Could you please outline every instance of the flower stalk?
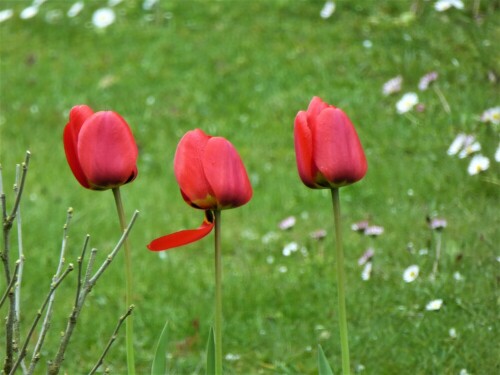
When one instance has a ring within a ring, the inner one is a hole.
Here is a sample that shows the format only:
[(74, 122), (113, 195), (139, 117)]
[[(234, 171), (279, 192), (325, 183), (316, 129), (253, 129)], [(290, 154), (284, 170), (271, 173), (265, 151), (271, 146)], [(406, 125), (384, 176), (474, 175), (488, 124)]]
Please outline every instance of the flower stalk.
[(342, 361), (342, 367), (343, 375), (350, 375), (350, 363), (348, 341), (348, 335), (347, 320), (345, 296), (345, 283), (344, 258), (341, 228), (340, 200), (339, 197), (339, 188), (332, 188), (331, 192), (333, 204), (333, 210), (335, 226), (336, 242), (336, 253), (337, 275), (338, 299), (338, 309), (340, 334)]
[(221, 210), (214, 210), (215, 222), (215, 324), (214, 322), (215, 330), (214, 334), (215, 336), (215, 370), (216, 375), (222, 375), (222, 275), (221, 248), (220, 244), (221, 232), (220, 233), (221, 225), (220, 219), (221, 217)]
[[(131, 315), (125, 320), (127, 364), (128, 375), (135, 375), (135, 364), (133, 342), (133, 320)], [(126, 287), (126, 306), (128, 307), (132, 305), (132, 276), (131, 253), (128, 238), (125, 238), (124, 245), (125, 265)], [(116, 205), (121, 229), (123, 233), (127, 228), (125, 220), (124, 210), (119, 187), (112, 189)]]

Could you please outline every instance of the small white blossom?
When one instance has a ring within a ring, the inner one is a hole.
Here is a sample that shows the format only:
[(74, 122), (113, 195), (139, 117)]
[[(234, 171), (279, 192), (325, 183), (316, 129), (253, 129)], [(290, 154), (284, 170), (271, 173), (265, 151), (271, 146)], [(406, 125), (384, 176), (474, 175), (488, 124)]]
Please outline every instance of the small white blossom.
[(427, 304), (425, 309), (428, 311), (437, 311), (441, 309), (443, 302), (443, 300), (441, 299), (437, 299), (431, 301)]
[(428, 250), (429, 249), (423, 248), (419, 250), (418, 253), (420, 255), (428, 255)]
[(225, 360), (233, 362), (233, 361), (237, 361), (242, 357), (238, 354), (228, 353), (225, 356)]
[(469, 175), (475, 175), (479, 173), (488, 169), (490, 164), (490, 162), (488, 158), (484, 156), (479, 154), (480, 155), (476, 155), (472, 158), (470, 163), (468, 167), (468, 171)]
[(92, 17), (92, 23), (93, 23), (95, 27), (102, 29), (107, 27), (111, 25), (115, 21), (116, 17), (115, 12), (110, 8), (102, 8), (95, 11)]
[(299, 249), (299, 245), (295, 242), (291, 242), (284, 246), (282, 253), (285, 256), (289, 256), (294, 252), (295, 252)]
[(67, 13), (67, 16), (70, 18), (76, 17), (83, 9), (84, 8), (84, 4), (83, 1), (78, 1), (71, 6)]
[(373, 226), (368, 226), (364, 231), (364, 235), (369, 236), (374, 236), (372, 237), (379, 236), (384, 233), (384, 228), (380, 226), (375, 226), (375, 225)]
[(464, 368), (465, 369), (461, 369), (459, 373), (459, 375), (470, 375), (470, 373)]
[(296, 218), (293, 216), (289, 216), (281, 221), (279, 224), (279, 228), (283, 230), (287, 230), (292, 228), (296, 223)]
[(326, 1), (320, 13), (321, 18), (326, 19), (330, 17), (334, 13), (336, 6), (334, 2), (330, 0)]
[(361, 274), (361, 277), (363, 281), (367, 281), (370, 279), (372, 270), (372, 262), (367, 262), (365, 265)]
[(385, 83), (384, 84), (382, 90), (383, 95), (387, 96), (397, 92), (401, 91), (401, 89), (403, 81), (403, 77), (399, 75), (389, 80)]
[(490, 122), (495, 125), (496, 125), (500, 124), (500, 105), (496, 107), (490, 108), (484, 111), (482, 115), (481, 116), (481, 121), (484, 122)]
[(452, 328), (449, 329), (449, 334), (450, 338), (455, 339), (457, 338), (457, 333), (456, 329), (452, 327)]
[(404, 271), (403, 275), (403, 279), (406, 283), (410, 283), (414, 281), (415, 281), (419, 274), (419, 269), (418, 265), (411, 265)]
[(1, 23), (9, 19), (13, 16), (14, 13), (12, 9), (8, 9), (0, 11), (0, 23)]
[(475, 141), (475, 142), (468, 144), (465, 145), (458, 155), (458, 157), (462, 159), (467, 157), (474, 153), (479, 151), (481, 150), (481, 146), (479, 142)]
[(362, 266), (363, 265), (370, 261), (373, 257), (375, 253), (373, 248), (369, 247), (364, 253), (358, 260), (358, 265)]
[(397, 111), (399, 114), (403, 114), (413, 109), (414, 106), (418, 104), (418, 95), (415, 93), (411, 92), (403, 95), (403, 97), (396, 103), (396, 107)]
[(457, 281), (463, 281), (464, 279), (464, 278), (460, 272), (456, 271), (455, 273), (454, 271), (453, 278)]
[(21, 11), (20, 16), (20, 18), (26, 20), (26, 19), (30, 19), (37, 15), (38, 13), (38, 6), (29, 6)]
[(451, 8), (452, 7), (454, 7), (458, 9), (463, 9), (464, 7), (462, 0), (440, 0), (436, 2), (434, 6), (436, 10), (440, 12), (445, 11)]
[(423, 76), (420, 80), (418, 86), (419, 90), (423, 91), (427, 90), (430, 84), (438, 78), (438, 73), (434, 71)]
[(463, 133), (459, 133), (454, 139), (449, 147), (447, 151), (447, 154), (451, 156), (456, 155), (463, 147), (466, 141), (467, 137), (467, 135)]
[(282, 273), (286, 273), (288, 270), (286, 266), (280, 266), (278, 269), (279, 272)]
[(500, 162), (500, 143), (497, 148), (495, 153), (494, 158), (496, 162)]
[(364, 48), (365, 48), (369, 49), (373, 47), (373, 42), (370, 40), (364, 40), (362, 44)]

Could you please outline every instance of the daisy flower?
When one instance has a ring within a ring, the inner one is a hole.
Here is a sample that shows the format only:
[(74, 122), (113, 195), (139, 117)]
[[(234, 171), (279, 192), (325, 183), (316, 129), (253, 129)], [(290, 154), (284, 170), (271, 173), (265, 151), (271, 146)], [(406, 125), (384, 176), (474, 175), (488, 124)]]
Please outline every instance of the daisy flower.
[(369, 223), (367, 220), (363, 220), (365, 221), (362, 221), (352, 224), (351, 227), (352, 230), (358, 232), (364, 232), (369, 225)]
[(282, 230), (286, 230), (290, 229), (294, 226), (296, 222), (296, 218), (293, 216), (289, 216), (281, 221), (278, 226)]
[(83, 1), (78, 1), (71, 6), (67, 13), (67, 16), (70, 18), (76, 17), (82, 10), (84, 8), (84, 4)]
[(402, 83), (403, 83), (403, 79), (401, 75), (399, 75), (384, 83), (382, 90), (383, 95), (387, 96), (397, 92), (401, 91)]
[(468, 137), (472, 137), (460, 132), (454, 139), (449, 147), (447, 151), (447, 154), (451, 156), (457, 154), (464, 146)]
[(326, 19), (330, 17), (334, 12), (336, 7), (335, 3), (333, 1), (329, 0), (330, 1), (326, 1), (320, 13), (321, 18)]
[(488, 169), (490, 164), (490, 162), (488, 158), (484, 156), (479, 154), (480, 155), (476, 155), (472, 158), (470, 163), (468, 167), (468, 171), (469, 175), (475, 175), (479, 173)]
[(413, 109), (413, 108), (417, 103), (418, 105), (418, 95), (415, 93), (411, 92), (403, 95), (403, 97), (396, 103), (396, 107), (397, 111), (399, 114), (403, 114)]
[(406, 283), (410, 283), (414, 281), (415, 281), (419, 274), (419, 267), (416, 265), (411, 265), (404, 271), (403, 275), (403, 279)]
[(365, 252), (358, 260), (358, 265), (362, 266), (363, 265), (370, 261), (373, 258), (374, 254), (374, 249), (372, 248), (368, 248)]
[(95, 11), (92, 17), (92, 22), (96, 28), (103, 29), (111, 25), (115, 21), (116, 17), (115, 12), (110, 8), (102, 8)]
[(372, 270), (372, 264), (371, 262), (367, 262), (365, 265), (361, 274), (361, 277), (363, 281), (367, 281), (370, 279)]
[(441, 299), (436, 299), (431, 301), (426, 305), (425, 309), (428, 311), (437, 311), (441, 309), (443, 302), (443, 300)]
[(442, 12), (454, 7), (458, 9), (463, 9), (464, 5), (462, 1), (460, 0), (438, 0), (434, 5), (434, 7), (437, 11)]
[(438, 73), (434, 71), (423, 76), (420, 80), (418, 86), (419, 90), (423, 91), (427, 90), (430, 84), (436, 80), (437, 80), (438, 76)]
[(500, 124), (500, 105), (496, 107), (490, 108), (484, 111), (481, 116), (481, 121), (484, 122), (490, 122), (495, 125), (496, 125)]
[(429, 227), (434, 230), (440, 230), (446, 228), (447, 224), (447, 223), (446, 219), (440, 218), (434, 218), (429, 220)]
[(459, 152), (458, 157), (462, 159), (467, 157), (474, 153), (479, 151), (481, 150), (481, 146), (479, 142), (474, 140), (474, 137), (470, 136), (470, 138), (466, 139), (466, 141), (461, 151)]
[(285, 256), (289, 256), (294, 252), (295, 252), (299, 249), (299, 245), (295, 242), (291, 242), (284, 246), (282, 253)]
[(494, 158), (496, 162), (500, 162), (500, 143), (497, 148), (495, 153)]
[(24, 20), (33, 18), (35, 16), (38, 14), (38, 6), (36, 6), (32, 5), (22, 10), (20, 14), (20, 18)]
[(11, 18), (13, 15), (14, 14), (12, 9), (8, 9), (0, 11), (0, 23), (1, 23)]
[(368, 226), (364, 231), (364, 235), (368, 236), (372, 236), (374, 237), (379, 236), (384, 233), (384, 228), (380, 226)]
[(328, 232), (324, 229), (319, 229), (317, 230), (316, 230), (311, 233), (310, 232), (310, 237), (316, 240), (321, 240), (326, 237), (327, 233)]

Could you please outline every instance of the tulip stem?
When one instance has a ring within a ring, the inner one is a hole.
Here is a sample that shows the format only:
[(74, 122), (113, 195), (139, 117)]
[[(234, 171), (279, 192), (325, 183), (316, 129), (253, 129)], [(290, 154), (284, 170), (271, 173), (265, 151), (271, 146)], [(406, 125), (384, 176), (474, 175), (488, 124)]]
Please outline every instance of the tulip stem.
[(221, 219), (221, 214), (220, 210), (214, 210), (215, 222), (215, 319), (214, 330), (215, 352), (215, 375), (222, 375), (222, 273), (221, 252), (220, 239), (221, 235), (220, 231)]
[(350, 365), (348, 341), (347, 316), (346, 314), (345, 291), (345, 282), (344, 259), (341, 230), (340, 201), (339, 198), (339, 188), (331, 188), (332, 193), (333, 209), (335, 225), (336, 241), (336, 253), (337, 273), (338, 295), (338, 305), (339, 323), (342, 358), (342, 365), (343, 375), (350, 375)]
[[(129, 316), (125, 323), (126, 323), (126, 345), (127, 361), (128, 375), (135, 375), (134, 347), (133, 346), (133, 323), (132, 316)], [(132, 303), (132, 278), (131, 257), (131, 253), (128, 238), (126, 238), (124, 242), (125, 265), (126, 283), (126, 303), (127, 309)], [(121, 231), (126, 231), (126, 225), (124, 211), (119, 187), (112, 189), (120, 222)]]

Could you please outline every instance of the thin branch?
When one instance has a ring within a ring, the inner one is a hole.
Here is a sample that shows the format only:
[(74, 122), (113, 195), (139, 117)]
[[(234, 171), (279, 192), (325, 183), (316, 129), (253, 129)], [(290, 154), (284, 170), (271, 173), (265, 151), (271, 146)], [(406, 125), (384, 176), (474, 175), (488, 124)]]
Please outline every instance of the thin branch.
[(89, 242), (90, 236), (87, 234), (86, 238), (85, 238), (81, 254), (77, 261), (78, 263), (78, 274), (77, 287), (74, 306), (77, 306), (79, 296), (81, 291), (82, 283), (82, 274), (83, 262), (85, 258), (86, 250)]
[(97, 249), (92, 249), (88, 264), (84, 283), (75, 305), (68, 320), (65, 331), (62, 336), (61, 342), (55, 357), (53, 361), (49, 361), (49, 364), (47, 373), (50, 375), (54, 375), (58, 374), (62, 363), (64, 359), (64, 355), (77, 322), (80, 313), (83, 307), (87, 295), (95, 285), (99, 278), (110, 264), (126, 239), (134, 224), (139, 212), (136, 209), (128, 226), (117, 243), (115, 247), (101, 266), (92, 277), (90, 277)]
[[(43, 322), (42, 327), (39, 334), (37, 342), (33, 351), (33, 355), (30, 364), (30, 366), (27, 372), (28, 374), (32, 374), (40, 356), (39, 357), (39, 353), (43, 345), (51, 322), (53, 306), (55, 298), (55, 291), (50, 297)], [(65, 254), (67, 246), (68, 232), (70, 222), (72, 218), (73, 210), (71, 207), (67, 211), (66, 221), (63, 227), (63, 233), (60, 254), (58, 266), (55, 274), (53, 277), (52, 282), (55, 283), (60, 277), (65, 261)]]
[(95, 248), (92, 248), (91, 252), (87, 266), (86, 272), (84, 280), (84, 285), (86, 285), (92, 276), (93, 268), (96, 259), (97, 251), (99, 251)]
[(110, 339), (103, 352), (98, 361), (91, 371), (90, 370), (89, 375), (91, 375), (95, 374), (98, 369), (102, 364), (104, 360), (104, 359), (117, 337), (118, 332), (121, 326), (128, 316), (130, 316), (135, 306), (131, 305), (123, 316), (121, 316), (115, 329)]
[(36, 316), (34, 321), (24, 342), (16, 362), (14, 364), (9, 374), (10, 375), (14, 375), (17, 368), (23, 359), (26, 355), (26, 349), (45, 308), (49, 302), (53, 294), (65, 278), (74, 268), (70, 263), (68, 267), (55, 282), (52, 282), (49, 292)]
[(7, 220), (13, 221), (16, 215), (21, 199), (24, 188), (31, 155), (30, 151), (27, 151), (26, 154), (25, 160), (22, 164), (22, 172), (20, 181), (17, 193), (15, 199), (14, 205), (12, 209), (11, 213)]
[(108, 256), (104, 262), (95, 274), (89, 281), (90, 286), (91, 285), (95, 284), (98, 279), (106, 269), (112, 261), (120, 248), (125, 241), (139, 213), (140, 212), (136, 210), (133, 215), (131, 221), (128, 226), (124, 231), (120, 239), (113, 250)]
[(14, 268), (13, 276), (10, 281), (3, 296), (1, 297), (0, 302), (0, 308), (2, 307), (9, 294), (12, 293), (12, 288), (17, 281), (20, 262), (19, 259), (16, 263), (15, 270)]

